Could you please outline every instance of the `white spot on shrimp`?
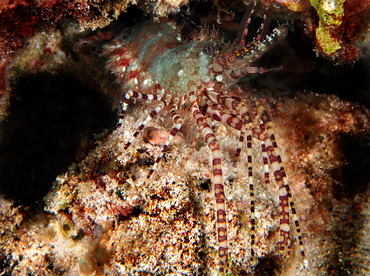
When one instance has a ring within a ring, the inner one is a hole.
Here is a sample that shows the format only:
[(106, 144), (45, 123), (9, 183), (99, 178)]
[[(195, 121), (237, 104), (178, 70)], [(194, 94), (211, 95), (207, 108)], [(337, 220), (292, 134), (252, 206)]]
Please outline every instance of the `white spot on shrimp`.
[(183, 75), (184, 75), (184, 70), (181, 69), (177, 71), (177, 76), (180, 77)]
[(287, 194), (286, 189), (281, 188), (280, 190), (279, 188), (279, 196), (286, 196)]
[(130, 70), (132, 71), (137, 70), (138, 66), (138, 61), (137, 63), (136, 61), (132, 63), (131, 66)]
[(288, 232), (290, 231), (290, 228), (288, 224), (286, 223), (282, 223), (280, 226), (283, 231)]
[(223, 78), (223, 76), (222, 75), (218, 75), (217, 74), (216, 79), (218, 82), (222, 82)]
[(143, 82), (143, 86), (149, 86), (153, 84), (153, 82), (149, 77), (147, 80), (146, 78)]

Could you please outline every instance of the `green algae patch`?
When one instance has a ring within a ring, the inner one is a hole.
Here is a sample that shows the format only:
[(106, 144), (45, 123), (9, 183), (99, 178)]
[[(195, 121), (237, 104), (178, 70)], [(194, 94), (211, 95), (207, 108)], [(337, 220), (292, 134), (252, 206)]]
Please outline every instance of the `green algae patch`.
[(322, 27), (318, 27), (316, 30), (316, 37), (319, 44), (321, 48), (325, 53), (326, 54), (331, 54), (335, 52), (341, 48), (341, 45), (334, 39), (336, 38), (332, 38), (330, 34), (331, 30)]
[(331, 54), (340, 49), (341, 46), (337, 38), (333, 37), (332, 33), (334, 29), (338, 27), (342, 24), (344, 15), (344, 4), (345, 0), (328, 0), (324, 1), (316, 0), (310, 0), (311, 4), (317, 11), (319, 19), (319, 26), (316, 30), (316, 36), (318, 43), (325, 54)]

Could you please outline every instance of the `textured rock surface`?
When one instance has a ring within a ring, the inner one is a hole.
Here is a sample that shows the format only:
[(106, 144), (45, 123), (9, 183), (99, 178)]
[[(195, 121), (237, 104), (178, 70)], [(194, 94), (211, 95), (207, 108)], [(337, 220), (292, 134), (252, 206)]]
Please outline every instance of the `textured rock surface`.
[[(212, 275), (216, 274), (214, 261), (216, 252), (213, 203), (212, 194), (206, 184), (210, 174), (208, 149), (201, 143), (183, 170), (179, 171), (182, 161), (188, 154), (189, 148), (184, 144), (173, 147), (150, 182), (142, 182), (161, 148), (144, 142), (141, 138), (134, 143), (129, 152), (121, 152), (136, 127), (135, 122), (143, 120), (142, 106), (136, 104), (122, 127), (116, 130), (99, 144), (81, 163), (71, 166), (66, 173), (58, 176), (51, 191), (45, 198), (45, 212), (37, 211), (32, 216), (25, 214), (2, 198), (2, 254), (4, 271), (22, 275), (29, 273), (44, 275), (60, 274), (75, 275), (95, 273), (99, 275), (139, 275), (169, 273), (192, 275)], [(296, 99), (284, 99), (274, 110), (276, 118), (276, 135), (283, 150), (291, 185), (302, 227), (309, 266), (301, 271), (299, 275), (320, 275), (350, 272), (355, 276), (367, 272), (369, 259), (366, 253), (370, 242), (367, 237), (369, 213), (369, 201), (367, 189), (367, 172), (352, 170), (357, 173), (344, 181), (345, 163), (357, 158), (364, 158), (364, 135), (368, 128), (368, 114), (361, 107), (341, 101), (333, 96), (322, 96), (307, 93), (298, 95)], [(223, 142), (228, 205), (230, 252), (233, 274), (240, 275), (251, 272), (252, 262), (249, 255), (249, 204), (243, 158), (239, 161), (233, 160), (233, 149), (238, 136), (226, 133), (222, 126), (216, 131)], [(264, 184), (256, 185), (257, 239), (259, 261), (255, 273), (290, 274), (295, 275), (302, 264), (299, 257), (288, 260), (281, 260), (274, 256), (276, 252), (277, 218), (277, 187), (273, 184), (267, 188)], [(255, 151), (255, 160), (262, 158)]]

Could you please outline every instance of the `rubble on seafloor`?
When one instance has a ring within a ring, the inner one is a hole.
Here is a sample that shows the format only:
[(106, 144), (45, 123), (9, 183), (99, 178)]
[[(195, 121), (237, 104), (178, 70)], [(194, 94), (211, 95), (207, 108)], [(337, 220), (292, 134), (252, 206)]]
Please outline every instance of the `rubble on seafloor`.
[[(158, 166), (150, 181), (143, 181), (162, 149), (159, 135), (165, 135), (171, 126), (166, 109), (148, 127), (144, 135), (139, 135), (127, 152), (123, 148), (150, 109), (150, 104), (141, 102), (131, 105), (123, 125), (115, 129), (116, 114), (122, 94), (112, 74), (105, 69), (105, 58), (98, 54), (100, 46), (77, 53), (72, 50), (76, 42), (95, 33), (68, 19), (51, 32), (37, 32), (14, 57), (7, 68), (6, 81), (10, 91), (2, 110), (3, 118), (0, 145), (2, 159), (0, 163), (0, 275), (217, 275), (217, 250), (212, 188), (209, 184), (211, 175), (209, 150), (200, 138), (193, 154), (189, 155), (196, 130), (190, 119)], [(255, 192), (256, 218), (256, 261), (250, 257), (250, 203), (244, 153), (238, 160), (234, 156), (239, 134), (222, 125), (215, 125), (216, 134), (222, 144), (227, 206), (230, 268), (232, 275), (364, 275), (369, 273), (370, 224), (369, 171), (369, 89), (368, 72), (370, 66), (367, 45), (362, 45), (364, 57), (352, 66), (333, 67), (330, 61), (316, 59), (301, 47), (297, 32), (293, 29), (294, 37), (276, 51), (278, 58), (283, 64), (282, 70), (248, 78), (240, 86), (246, 98), (264, 97), (271, 107), (275, 120), (275, 132), (284, 160), (301, 225), (308, 264), (305, 268), (295, 244), (292, 257), (284, 259), (279, 257), (276, 240), (278, 235), (278, 189), (274, 183), (270, 186), (264, 185), (262, 164), (258, 141), (254, 141), (253, 159), (256, 176)], [(299, 52), (292, 43), (298, 43)]]

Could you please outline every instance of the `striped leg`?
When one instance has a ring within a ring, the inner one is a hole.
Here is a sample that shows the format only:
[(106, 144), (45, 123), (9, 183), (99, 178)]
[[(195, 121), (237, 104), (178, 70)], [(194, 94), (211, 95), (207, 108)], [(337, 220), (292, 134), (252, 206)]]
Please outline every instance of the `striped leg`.
[(124, 101), (121, 104), (121, 110), (119, 115), (119, 119), (118, 126), (121, 126), (125, 117), (128, 105), (130, 103), (130, 99), (133, 98), (135, 98), (134, 95), (135, 92), (131, 90), (130, 90), (128, 91), (127, 91), (124, 97)]
[(228, 264), (228, 247), (227, 236), (226, 209), (224, 188), (223, 181), (223, 177), (221, 159), (221, 152), (220, 145), (210, 125), (206, 121), (205, 117), (200, 112), (198, 104), (194, 102), (191, 108), (191, 111), (196, 122), (198, 126), (201, 130), (204, 138), (209, 147), (212, 152), (212, 165), (213, 175), (212, 180), (214, 192), (216, 212), (216, 222), (218, 241), (219, 251), (218, 249), (219, 259), (219, 272), (224, 273), (227, 268)]
[(254, 120), (253, 112), (251, 112), (252, 108), (252, 107), (249, 102), (248, 102), (237, 97), (229, 97), (221, 95), (220, 94), (219, 92), (211, 91), (206, 91), (208, 92), (204, 92), (204, 95), (214, 103), (216, 103), (224, 107), (223, 110), (228, 110), (225, 112), (231, 112), (228, 114), (235, 114), (239, 117), (243, 119), (245, 124), (249, 124), (250, 122)]
[[(210, 106), (209, 100), (213, 103), (211, 108), (213, 111), (209, 112), (215, 120), (222, 121), (234, 128), (241, 131), (243, 126), (249, 126), (253, 118), (250, 111), (253, 108), (247, 103), (242, 101), (238, 98), (234, 98), (223, 96), (218, 93), (208, 91), (204, 93), (206, 102)], [(212, 108), (215, 106), (217, 108)]]
[(267, 36), (266, 35), (266, 33), (267, 29), (266, 26), (269, 26), (270, 20), (270, 16), (269, 18), (266, 14), (266, 12), (263, 17), (263, 21), (257, 33), (255, 40), (259, 42), (262, 41), (263, 37)]
[(246, 147), (247, 161), (248, 175), (249, 189), (250, 201), (251, 223), (251, 249), (250, 247), (252, 259), (253, 258), (255, 254), (254, 249), (256, 232), (255, 229), (255, 207), (254, 186), (254, 178), (253, 174), (252, 157), (252, 132), (249, 128), (246, 131)]
[(236, 112), (239, 110), (237, 108), (241, 103), (241, 99), (239, 98), (236, 99), (231, 97), (225, 96), (215, 91), (206, 91), (202, 93), (205, 95), (204, 96), (214, 103), (222, 106), (224, 111), (225, 109), (232, 114), (240, 114)]
[(164, 91), (158, 91), (161, 93), (158, 95), (144, 94), (134, 91), (130, 90), (125, 94), (124, 99), (124, 100), (121, 105), (121, 111), (119, 115), (119, 119), (118, 126), (121, 126), (123, 122), (123, 120), (126, 114), (127, 108), (129, 104), (131, 99), (142, 99), (152, 101), (157, 101), (161, 100)]
[(249, 190), (250, 202), (251, 222), (251, 226), (250, 230), (251, 234), (251, 249), (250, 247), (251, 253), (251, 257), (254, 258), (256, 253), (254, 252), (256, 232), (255, 227), (256, 223), (255, 208), (254, 183), (253, 167), (252, 150), (252, 120), (251, 113), (252, 107), (248, 106), (244, 104), (238, 106), (239, 111), (240, 115), (243, 119), (244, 124), (243, 125), (242, 133), (245, 132), (246, 138), (246, 146), (247, 162), (248, 176)]
[(223, 122), (228, 125), (238, 130), (242, 130), (243, 123), (241, 119), (234, 115), (220, 111), (222, 108), (220, 105), (210, 104), (207, 101), (207, 108), (206, 112), (209, 117), (215, 120)]
[[(221, 121), (238, 130), (240, 130), (240, 133), (238, 143), (236, 150), (235, 156), (238, 157), (240, 156), (241, 150), (243, 146), (244, 138), (244, 132), (241, 130), (243, 125), (243, 121), (235, 115), (232, 114), (236, 112), (235, 111), (230, 109), (227, 107), (219, 103), (215, 104), (211, 99), (209, 96), (208, 98), (205, 92), (205, 97), (203, 97), (207, 104), (207, 114), (212, 118), (216, 120)], [(236, 102), (236, 100), (229, 98), (232, 101)], [(224, 112), (220, 110), (224, 110), (226, 112)]]
[(246, 43), (246, 38), (248, 33), (252, 15), (254, 13), (254, 9), (256, 4), (254, 0), (247, 8), (247, 9), (244, 14), (241, 22), (240, 25), (240, 26), (244, 28), (239, 28), (237, 41), (239, 41), (239, 43), (240, 47), (244, 47)]
[(245, 133), (241, 131), (239, 135), (238, 145), (237, 146), (236, 150), (235, 155), (237, 158), (240, 157), (241, 151), (243, 146)]
[(236, 116), (220, 111), (211, 110), (207, 110), (207, 113), (210, 113), (210, 117), (211, 117), (228, 125), (240, 131), (238, 143), (235, 154), (236, 158), (240, 156), (243, 145), (244, 139), (244, 133), (242, 130), (243, 126), (243, 122), (242, 119), (241, 119)]
[[(242, 127), (240, 127), (239, 120), (235, 128), (242, 131), (241, 132), (237, 149), (237, 154), (239, 157), (243, 143), (244, 133), (246, 136), (246, 151), (247, 157), (248, 177), (249, 189), (250, 201), (251, 223), (251, 255), (253, 258), (255, 254), (254, 249), (256, 232), (255, 229), (255, 208), (254, 185), (254, 179), (252, 161), (252, 119), (251, 115), (252, 106), (248, 105), (244, 102), (240, 101), (239, 99), (235, 99), (215, 94), (209, 93), (209, 97), (220, 104), (227, 108), (237, 110), (238, 115), (242, 118)], [(224, 115), (223, 121), (228, 122), (228, 120), (233, 119), (235, 123), (235, 121), (231, 115), (228, 117)]]
[(157, 107), (153, 110), (150, 113), (144, 121), (137, 129), (131, 138), (126, 144), (124, 147), (124, 150), (127, 150), (136, 138), (142, 131), (149, 121), (151, 121), (162, 109), (165, 105), (165, 103), (163, 102), (159, 102)]
[(269, 184), (270, 182), (269, 164), (269, 154), (268, 156), (266, 145), (264, 141), (262, 141), (261, 144), (262, 154), (264, 169), (264, 176), (265, 184)]
[(154, 165), (153, 166), (149, 172), (147, 176), (147, 180), (150, 179), (151, 176), (154, 172), (158, 164), (161, 160), (164, 154), (167, 150), (170, 143), (174, 138), (178, 132), (181, 128), (184, 122), (182, 118), (178, 115), (176, 111), (176, 107), (173, 105), (170, 112), (171, 117), (175, 124), (170, 133), (164, 145), (160, 154), (157, 158)]
[(289, 214), (290, 209), (297, 234), (302, 257), (305, 258), (303, 239), (295, 206), (290, 190), (289, 184), (281, 157), (280, 149), (278, 147), (273, 130), (273, 124), (269, 115), (263, 106), (260, 106), (259, 110), (263, 122), (265, 126), (268, 137), (266, 140), (266, 150), (268, 157), (270, 163), (275, 167), (274, 174), (275, 179), (279, 186), (280, 232), (280, 250), (283, 254), (288, 250), (287, 254), (290, 254), (291, 242), (290, 237)]
[(158, 106), (153, 110), (150, 113), (144, 121), (137, 129), (134, 134), (129, 141), (124, 147), (124, 150), (127, 150), (132, 143), (136, 138), (142, 131), (149, 121), (151, 121), (162, 109), (167, 103), (166, 99), (164, 99), (163, 95), (158, 95), (144, 94), (130, 90), (126, 93), (124, 101), (122, 104), (122, 109), (119, 120), (119, 125), (122, 125), (123, 119), (125, 115), (127, 108), (131, 98), (148, 100), (149, 101), (158, 101)]
[(208, 106), (207, 110), (207, 114), (212, 118), (218, 121), (220, 121), (240, 131), (238, 143), (235, 154), (236, 158), (240, 156), (243, 145), (244, 139), (244, 132), (242, 131), (243, 125), (243, 120), (240, 118), (234, 115), (223, 112), (218, 109), (215, 109), (210, 106)]

